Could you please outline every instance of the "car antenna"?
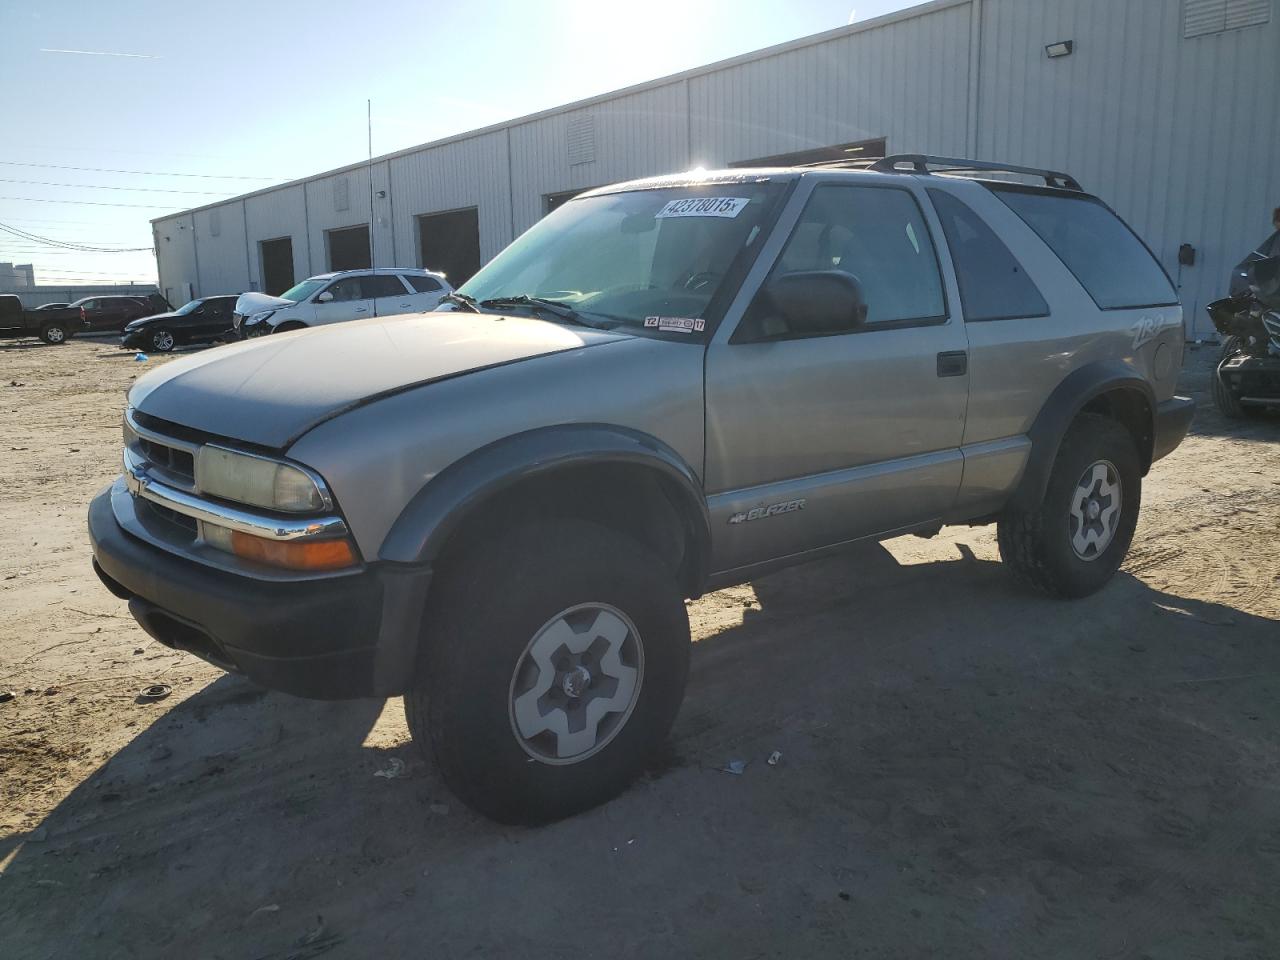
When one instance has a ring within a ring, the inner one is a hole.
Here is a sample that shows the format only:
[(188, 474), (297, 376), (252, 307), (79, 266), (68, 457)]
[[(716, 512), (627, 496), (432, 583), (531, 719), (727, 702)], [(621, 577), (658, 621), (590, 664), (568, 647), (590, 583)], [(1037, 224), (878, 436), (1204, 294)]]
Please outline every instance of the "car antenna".
[(376, 221), (374, 213), (373, 153), (372, 144), (372, 130), (371, 97), (367, 102), (367, 130), (368, 156), (367, 171), (369, 202), (369, 224), (370, 262), (371, 268), (376, 269)]

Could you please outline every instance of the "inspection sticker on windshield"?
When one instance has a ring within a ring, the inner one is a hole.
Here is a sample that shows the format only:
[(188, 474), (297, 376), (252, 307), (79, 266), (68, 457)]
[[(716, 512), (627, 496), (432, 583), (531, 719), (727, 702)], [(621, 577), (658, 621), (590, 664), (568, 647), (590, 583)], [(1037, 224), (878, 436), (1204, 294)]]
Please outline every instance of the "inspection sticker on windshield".
[(705, 319), (698, 318), (666, 317), (650, 316), (645, 318), (644, 323), (645, 328), (655, 328), (663, 332), (678, 332), (688, 334), (695, 332), (702, 332), (705, 327)]
[(669, 201), (655, 214), (655, 218), (694, 217), (720, 217), (735, 218), (749, 203), (749, 198), (719, 197), (694, 197)]

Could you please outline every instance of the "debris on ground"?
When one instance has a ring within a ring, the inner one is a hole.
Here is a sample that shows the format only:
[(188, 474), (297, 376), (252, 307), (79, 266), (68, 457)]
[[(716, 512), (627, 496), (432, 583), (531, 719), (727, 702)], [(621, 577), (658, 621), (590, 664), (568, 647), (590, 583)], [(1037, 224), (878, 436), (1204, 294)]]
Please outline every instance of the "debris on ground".
[(261, 916), (272, 915), (278, 913), (280, 909), (279, 905), (274, 903), (262, 906), (253, 911), (248, 918), (251, 921)]
[(170, 695), (172, 691), (170, 686), (166, 684), (153, 684), (144, 688), (138, 693), (138, 702), (152, 702), (164, 699)]
[(144, 353), (139, 352), (135, 354), (135, 362), (145, 362), (150, 358)]
[(0, 703), (8, 702), (15, 699), (16, 694), (12, 691), (0, 691)]
[(747, 761), (741, 760), (732, 760), (724, 767), (720, 769), (725, 772), (735, 775), (742, 775), (747, 765)]
[(56, 685), (51, 685), (44, 690), (44, 696), (50, 696), (55, 695), (61, 692), (61, 687)]
[(388, 766), (381, 770), (375, 771), (374, 776), (384, 778), (389, 780), (404, 777), (406, 774), (406, 765), (404, 761), (397, 757), (390, 757), (388, 760)]
[(777, 766), (782, 756), (781, 752), (775, 749), (769, 756), (767, 760), (768, 765), (773, 766)]

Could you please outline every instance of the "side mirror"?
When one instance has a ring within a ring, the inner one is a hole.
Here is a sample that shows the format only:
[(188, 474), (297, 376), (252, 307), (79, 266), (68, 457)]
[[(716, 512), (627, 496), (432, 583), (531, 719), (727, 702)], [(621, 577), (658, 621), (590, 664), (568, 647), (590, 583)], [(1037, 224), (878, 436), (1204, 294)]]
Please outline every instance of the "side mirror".
[(803, 271), (784, 274), (772, 279), (764, 290), (774, 313), (785, 320), (788, 333), (795, 335), (818, 335), (845, 332), (859, 328), (865, 324), (868, 312), (862, 287), (856, 277), (843, 271)]
[(333, 301), (334, 297), (333, 292), (326, 290), (322, 292), (315, 298), (317, 303), (327, 303)]

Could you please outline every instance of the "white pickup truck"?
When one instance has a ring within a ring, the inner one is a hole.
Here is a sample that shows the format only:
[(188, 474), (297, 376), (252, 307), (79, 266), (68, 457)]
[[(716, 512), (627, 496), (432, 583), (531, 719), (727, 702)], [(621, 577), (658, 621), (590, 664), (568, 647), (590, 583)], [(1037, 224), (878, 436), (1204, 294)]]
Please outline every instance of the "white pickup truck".
[(304, 280), (279, 296), (253, 292), (242, 294), (235, 305), (233, 325), (241, 339), (370, 317), (431, 311), (453, 289), (442, 274), (418, 268), (377, 268), (326, 273)]

